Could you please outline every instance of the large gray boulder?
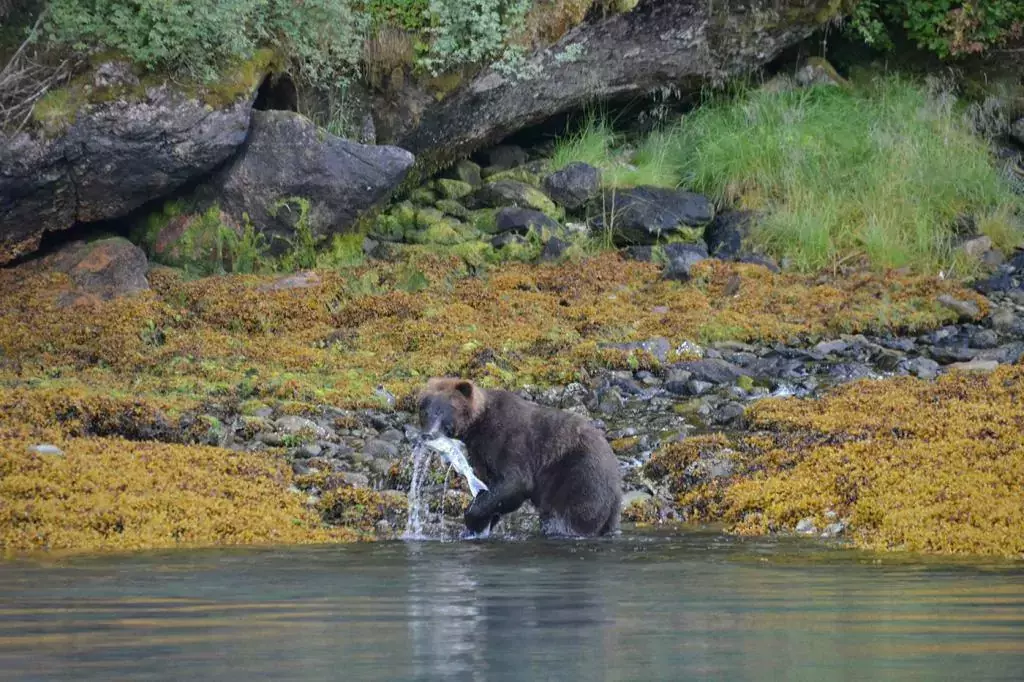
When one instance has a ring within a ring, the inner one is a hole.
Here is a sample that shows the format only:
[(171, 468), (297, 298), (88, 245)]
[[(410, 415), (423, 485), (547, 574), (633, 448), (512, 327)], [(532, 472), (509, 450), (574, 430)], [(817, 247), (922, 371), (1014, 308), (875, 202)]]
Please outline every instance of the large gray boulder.
[(286, 249), (303, 220), (316, 240), (351, 227), (361, 214), (387, 200), (404, 178), (415, 159), (411, 153), (396, 147), (358, 144), (326, 133), (300, 114), (284, 111), (255, 111), (253, 115), (249, 136), (241, 152), (215, 176), (207, 190), (214, 194), (221, 209), (231, 220), (240, 223), (246, 213), (256, 229), (266, 236), (274, 253)]
[(131, 95), (93, 104), (86, 103), (68, 113), (69, 121), (56, 130), (35, 129), (12, 135), (0, 134), (0, 265), (35, 250), (45, 232), (67, 229), (78, 222), (90, 222), (123, 216), (153, 199), (168, 195), (192, 179), (207, 174), (231, 156), (246, 139), (255, 85), (234, 102), (215, 109), (166, 85), (131, 89)]
[[(483, 70), (440, 102), (421, 98), (399, 124), (390, 125), (385, 138), (417, 155), (417, 175), (426, 175), (530, 125), (595, 101), (643, 96), (667, 85), (682, 92), (693, 92), (705, 85), (716, 85), (761, 66), (835, 17), (843, 8), (836, 0), (641, 0), (628, 12), (594, 12), (595, 19), (572, 28), (553, 45), (535, 51), (513, 70), (499, 65)], [(383, 120), (389, 112), (377, 111)]]

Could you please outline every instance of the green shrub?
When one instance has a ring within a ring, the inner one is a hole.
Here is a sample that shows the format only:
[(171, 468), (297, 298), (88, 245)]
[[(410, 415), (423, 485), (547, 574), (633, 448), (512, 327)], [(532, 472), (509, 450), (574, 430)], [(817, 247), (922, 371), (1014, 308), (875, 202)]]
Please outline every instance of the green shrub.
[(181, 2), (167, 2), (163, 0), (52, 0), (46, 26), (48, 38), (53, 43), (67, 45), (81, 51), (97, 48), (121, 52), (130, 60), (148, 69), (186, 75), (196, 79), (211, 80), (227, 62), (250, 58), (260, 44), (277, 47), (290, 62), (294, 72), (312, 84), (333, 85), (355, 70), (359, 58), (365, 21), (363, 16), (352, 11), (347, 0), (307, 0), (299, 4), (288, 0), (189, 0)]
[(436, 74), (465, 64), (475, 64), (488, 62), (502, 55), (510, 35), (523, 27), (526, 14), (531, 5), (531, 0), (429, 0), (429, 13), (433, 40), (429, 53), (421, 59), (421, 64)]
[(883, 46), (892, 45), (885, 24), (897, 24), (903, 27), (909, 36), (921, 47), (929, 50), (944, 58), (982, 52), (988, 48), (999, 45), (1007, 39), (1024, 35), (1024, 4), (1018, 0), (979, 0), (975, 2), (954, 2), (950, 0), (861, 0), (854, 9), (852, 26), (868, 43)]

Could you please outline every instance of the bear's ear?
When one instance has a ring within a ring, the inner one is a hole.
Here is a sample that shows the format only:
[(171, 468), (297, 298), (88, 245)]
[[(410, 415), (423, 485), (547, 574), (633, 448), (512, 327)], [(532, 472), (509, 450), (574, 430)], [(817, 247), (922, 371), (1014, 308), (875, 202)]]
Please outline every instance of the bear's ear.
[(459, 381), (455, 386), (456, 391), (462, 394), (467, 400), (472, 400), (474, 389), (472, 382), (468, 381)]

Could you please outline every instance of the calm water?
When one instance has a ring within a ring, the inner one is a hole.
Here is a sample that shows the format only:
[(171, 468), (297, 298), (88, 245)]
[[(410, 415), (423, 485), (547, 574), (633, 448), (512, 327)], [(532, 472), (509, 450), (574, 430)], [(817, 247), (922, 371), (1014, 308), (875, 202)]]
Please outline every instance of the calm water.
[(712, 535), (688, 534), (680, 536), (625, 536), (613, 540), (389, 544), (269, 550), (179, 552), (41, 563), (0, 563), (0, 678), (7, 680), (537, 680), (1024, 680), (1024, 567), (900, 561), (794, 543), (741, 542)]

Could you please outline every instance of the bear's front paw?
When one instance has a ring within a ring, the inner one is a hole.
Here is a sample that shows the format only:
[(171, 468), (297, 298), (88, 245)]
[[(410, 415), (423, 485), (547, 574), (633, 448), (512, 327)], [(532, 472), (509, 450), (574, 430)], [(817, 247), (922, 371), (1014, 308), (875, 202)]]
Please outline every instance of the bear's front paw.
[(468, 530), (478, 534), (490, 526), (492, 514), (488, 509), (487, 499), (490, 494), (486, 491), (481, 491), (476, 497), (473, 502), (464, 514), (464, 522)]

